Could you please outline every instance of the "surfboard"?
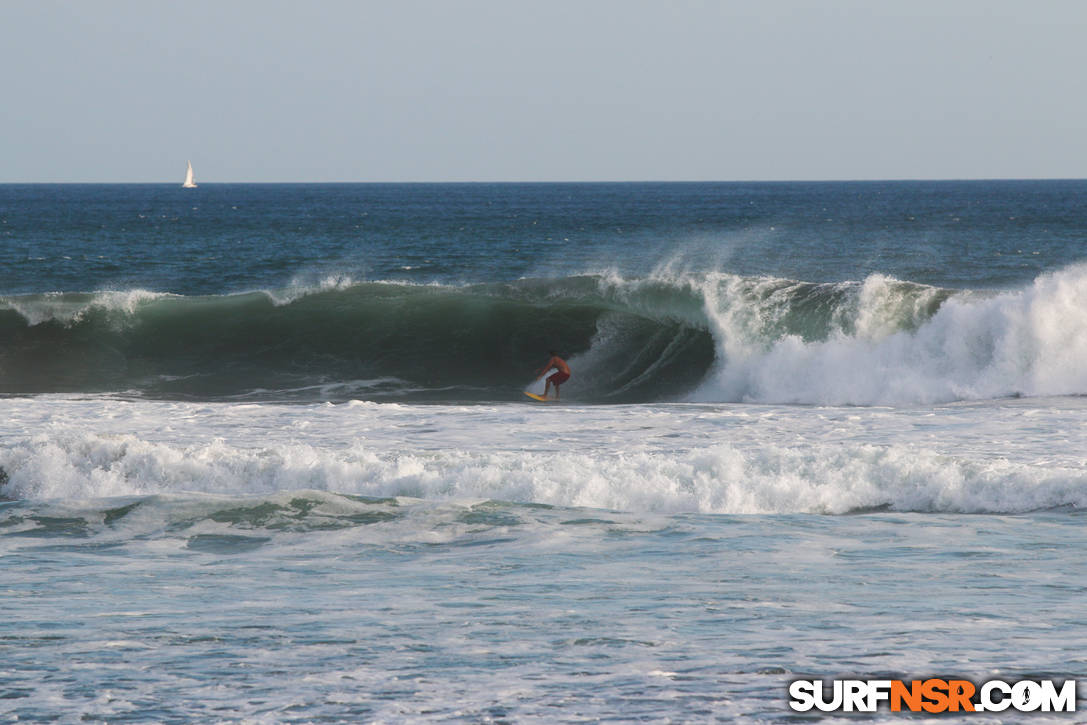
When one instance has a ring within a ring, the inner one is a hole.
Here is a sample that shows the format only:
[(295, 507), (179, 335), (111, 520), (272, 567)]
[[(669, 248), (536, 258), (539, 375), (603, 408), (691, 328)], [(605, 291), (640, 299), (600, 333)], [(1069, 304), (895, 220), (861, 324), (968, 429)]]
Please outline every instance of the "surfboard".
[(533, 393), (525, 391), (524, 394), (528, 397), (538, 401), (545, 402), (551, 402), (555, 399)]

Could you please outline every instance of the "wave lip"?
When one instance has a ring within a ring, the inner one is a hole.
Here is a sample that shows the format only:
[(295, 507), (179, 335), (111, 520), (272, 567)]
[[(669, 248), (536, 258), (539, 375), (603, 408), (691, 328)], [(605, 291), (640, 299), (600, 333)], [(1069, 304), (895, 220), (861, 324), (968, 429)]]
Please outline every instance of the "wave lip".
[(77, 294), (56, 292), (0, 297), (0, 313), (6, 312), (13, 313), (24, 320), (30, 327), (50, 323), (71, 326), (77, 324), (90, 314), (104, 315), (114, 320), (121, 320), (132, 317), (144, 303), (173, 296), (141, 289), (123, 291), (104, 291), (95, 293)]
[[(43, 307), (37, 298), (7, 298), (0, 309), (0, 393), (95, 391), (128, 391), (158, 397), (217, 399), (243, 396), (293, 400), (301, 390), (358, 392), (368, 399), (447, 400), (515, 400), (551, 348), (573, 357), (589, 352), (610, 369), (597, 371), (589, 360), (568, 390), (583, 400), (651, 400), (663, 390), (691, 390), (713, 358), (707, 332), (680, 320), (602, 296), (596, 277), (576, 277), (556, 280), (519, 280), (511, 283), (453, 286), (327, 279), (315, 287), (208, 297), (184, 297), (135, 292), (122, 302), (109, 295), (57, 295)], [(402, 381), (361, 390), (342, 383), (361, 380)], [(611, 369), (615, 360), (624, 361), (618, 374)], [(668, 351), (669, 361), (656, 358), (659, 351)], [(608, 338), (604, 350), (593, 343)]]

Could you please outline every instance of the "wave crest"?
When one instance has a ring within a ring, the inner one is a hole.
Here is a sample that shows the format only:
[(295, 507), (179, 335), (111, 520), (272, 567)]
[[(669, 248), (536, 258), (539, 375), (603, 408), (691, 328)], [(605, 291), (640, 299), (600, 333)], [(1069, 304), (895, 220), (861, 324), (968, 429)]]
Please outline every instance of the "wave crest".
[[(16, 296), (0, 299), (0, 392), (130, 391), (153, 396), (210, 399), (240, 397), (307, 400), (358, 394), (374, 400), (514, 400), (551, 348), (566, 354), (575, 372), (563, 395), (586, 402), (637, 402), (671, 400), (821, 404), (921, 404), (965, 399), (1087, 393), (1087, 271), (1080, 265), (1041, 276), (1024, 289), (1000, 291), (948, 290), (874, 274), (863, 280), (824, 283), (663, 268), (645, 278), (625, 278), (615, 273), (461, 286), (366, 282), (336, 276), (283, 290), (208, 297), (184, 297), (144, 291)], [(394, 381), (377, 387), (343, 384), (367, 380)]]

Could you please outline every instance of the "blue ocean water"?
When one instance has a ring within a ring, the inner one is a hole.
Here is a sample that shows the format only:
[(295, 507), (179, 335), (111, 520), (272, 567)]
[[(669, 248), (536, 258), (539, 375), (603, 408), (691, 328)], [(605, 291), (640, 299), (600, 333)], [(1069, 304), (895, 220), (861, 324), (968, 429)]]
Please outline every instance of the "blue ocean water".
[[(12, 720), (340, 722), (653, 720), (776, 722), (801, 718), (787, 707), (787, 683), (800, 677), (1086, 678), (1080, 605), (1087, 478), (1087, 181), (993, 182), (345, 185), (0, 185), (0, 653), (0, 717)], [(522, 395), (553, 348), (574, 370), (560, 403), (534, 404)]]

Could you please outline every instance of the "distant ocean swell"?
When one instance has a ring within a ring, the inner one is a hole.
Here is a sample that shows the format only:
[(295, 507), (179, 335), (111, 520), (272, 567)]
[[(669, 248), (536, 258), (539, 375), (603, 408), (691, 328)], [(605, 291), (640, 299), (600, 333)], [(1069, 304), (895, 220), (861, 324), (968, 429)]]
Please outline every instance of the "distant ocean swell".
[[(880, 446), (857, 443), (743, 447), (722, 443), (687, 451), (570, 452), (560, 456), (527, 457), (518, 451), (475, 452), (454, 450), (403, 452), (372, 449), (362, 442), (339, 450), (297, 443), (266, 448), (237, 447), (219, 440), (189, 445), (148, 441), (133, 435), (111, 435), (59, 429), (25, 438), (0, 450), (0, 463), (8, 478), (0, 487), (0, 499), (77, 501), (113, 497), (171, 495), (181, 492), (242, 497), (245, 507), (261, 507), (261, 498), (282, 498), (284, 491), (316, 491), (383, 499), (392, 497), (444, 501), (525, 501), (556, 506), (667, 513), (773, 514), (784, 513), (839, 514), (877, 509), (924, 512), (1012, 513), (1068, 506), (1087, 507), (1087, 483), (1082, 468), (1026, 465), (1001, 459), (967, 460), (906, 446)], [(0, 519), (0, 528), (22, 525)]]
[(0, 393), (107, 391), (182, 398), (482, 400), (514, 400), (551, 348), (569, 357), (576, 373), (563, 393), (582, 402), (643, 402), (673, 400), (823, 404), (908, 404), (1005, 397), (1087, 393), (1087, 268), (1078, 265), (1040, 277), (1024, 288), (1002, 291), (952, 291), (874, 275), (859, 281), (820, 283), (712, 272), (660, 272), (637, 280), (610, 274), (458, 286), (336, 280), (313, 288), (189, 298), (143, 291), (22, 295), (0, 298)]

